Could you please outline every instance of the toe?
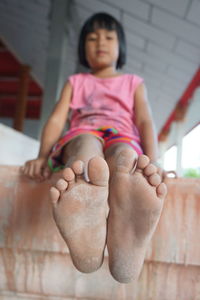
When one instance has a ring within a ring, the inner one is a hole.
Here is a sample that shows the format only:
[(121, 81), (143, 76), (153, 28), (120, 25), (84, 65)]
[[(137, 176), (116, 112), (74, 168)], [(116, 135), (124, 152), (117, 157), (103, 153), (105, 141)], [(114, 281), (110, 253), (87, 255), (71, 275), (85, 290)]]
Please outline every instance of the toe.
[(148, 180), (151, 185), (157, 187), (161, 182), (161, 178), (157, 173), (155, 174), (154, 174), (148, 177)]
[(65, 168), (63, 172), (63, 176), (66, 181), (73, 181), (75, 179), (75, 175), (72, 169), (70, 168)]
[(83, 174), (84, 169), (84, 165), (83, 161), (79, 160), (77, 161), (75, 161), (72, 165), (72, 169), (76, 175), (80, 175)]
[(59, 190), (54, 187), (51, 187), (50, 190), (50, 198), (53, 204), (56, 204), (60, 196), (60, 194)]
[(135, 153), (131, 148), (127, 148), (120, 151), (119, 155), (117, 156), (116, 163), (116, 170), (124, 173), (130, 173), (134, 172), (136, 163), (136, 159), (137, 157)]
[(167, 188), (166, 184), (162, 182), (162, 183), (158, 185), (157, 189), (156, 189), (158, 197), (160, 198), (164, 198), (166, 196), (167, 192)]
[(150, 162), (149, 158), (145, 155), (140, 155), (138, 158), (137, 164), (137, 168), (142, 169), (143, 169), (148, 166), (149, 162)]
[(106, 162), (102, 157), (98, 156), (94, 157), (88, 162), (88, 176), (91, 183), (95, 185), (102, 186), (106, 186), (108, 185), (109, 175), (109, 171), (108, 166)]
[(153, 164), (148, 164), (150, 165), (146, 165), (148, 166), (144, 168), (144, 173), (147, 177), (148, 176), (155, 174), (157, 171), (156, 165), (155, 167)]
[(60, 191), (65, 191), (66, 190), (68, 186), (68, 182), (67, 181), (63, 179), (59, 179), (56, 184), (56, 188)]

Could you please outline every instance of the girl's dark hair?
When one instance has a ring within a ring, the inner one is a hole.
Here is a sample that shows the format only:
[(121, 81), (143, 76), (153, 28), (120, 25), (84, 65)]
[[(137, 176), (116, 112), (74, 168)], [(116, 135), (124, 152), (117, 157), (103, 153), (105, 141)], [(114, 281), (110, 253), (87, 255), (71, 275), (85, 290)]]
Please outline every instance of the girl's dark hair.
[(125, 34), (122, 26), (115, 18), (110, 15), (106, 13), (97, 13), (93, 15), (85, 22), (85, 23), (82, 28), (79, 38), (78, 51), (78, 55), (80, 64), (88, 68), (90, 67), (86, 59), (85, 46), (86, 38), (87, 34), (88, 34), (95, 31), (95, 29), (100, 28), (106, 29), (112, 31), (110, 30), (115, 30), (117, 33), (119, 44), (119, 56), (117, 62), (116, 68), (120, 68), (125, 64), (126, 60), (126, 45)]

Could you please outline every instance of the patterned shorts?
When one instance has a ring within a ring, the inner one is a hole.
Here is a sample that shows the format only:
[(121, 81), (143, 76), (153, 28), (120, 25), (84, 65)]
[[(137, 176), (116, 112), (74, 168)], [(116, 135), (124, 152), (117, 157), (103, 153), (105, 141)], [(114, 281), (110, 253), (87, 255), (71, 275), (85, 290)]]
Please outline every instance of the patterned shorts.
[(65, 167), (64, 166), (62, 162), (61, 153), (64, 146), (70, 141), (74, 138), (80, 135), (85, 134), (91, 134), (95, 136), (99, 139), (100, 139), (103, 144), (103, 149), (104, 151), (109, 147), (114, 144), (119, 143), (124, 143), (129, 144), (140, 156), (143, 152), (142, 149), (139, 143), (139, 138), (136, 136), (132, 135), (132, 136), (120, 133), (119, 131), (114, 128), (104, 126), (96, 129), (71, 129), (65, 133), (53, 147), (50, 153), (48, 161), (48, 165), (53, 172), (55, 172), (60, 170)]

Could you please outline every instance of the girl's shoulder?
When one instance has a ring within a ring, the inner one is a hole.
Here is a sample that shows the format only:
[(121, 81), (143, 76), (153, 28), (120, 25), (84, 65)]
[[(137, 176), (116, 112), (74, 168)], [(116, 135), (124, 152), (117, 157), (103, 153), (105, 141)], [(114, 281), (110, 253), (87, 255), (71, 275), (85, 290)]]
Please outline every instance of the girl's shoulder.
[(71, 75), (68, 77), (69, 81), (71, 79), (77, 79), (83, 77), (84, 73), (76, 73)]
[(132, 89), (136, 89), (140, 84), (144, 82), (144, 79), (138, 75), (133, 73), (125, 73), (123, 79), (123, 80), (127, 85), (128, 86)]
[(88, 81), (93, 82), (91, 81), (97, 82), (95, 81), (102, 82), (109, 81), (111, 84), (113, 81), (113, 85), (115, 83), (126, 82), (127, 84), (131, 84), (135, 86), (140, 85), (138, 84), (143, 83), (144, 79), (138, 75), (133, 73), (122, 73), (117, 76), (106, 78), (100, 78), (94, 76), (94, 75), (84, 72), (86, 73), (77, 73), (70, 76), (69, 75), (69, 79), (68, 79), (72, 86), (78, 85), (78, 84), (88, 83)]
[(68, 78), (69, 83), (70, 82), (72, 86), (75, 84), (80, 83), (78, 82), (83, 82), (84, 79), (88, 77), (88, 73), (77, 73), (72, 75), (71, 74)]
[(134, 80), (144, 80), (142, 77), (134, 73), (126, 73), (123, 75), (125, 75), (131, 79)]

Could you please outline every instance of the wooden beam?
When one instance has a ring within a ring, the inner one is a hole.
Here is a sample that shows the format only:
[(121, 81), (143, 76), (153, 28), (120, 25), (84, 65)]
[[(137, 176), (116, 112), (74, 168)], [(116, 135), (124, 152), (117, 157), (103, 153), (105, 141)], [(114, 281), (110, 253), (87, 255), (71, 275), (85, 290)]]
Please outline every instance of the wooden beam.
[(200, 87), (200, 67), (199, 67), (196, 72), (188, 86), (179, 100), (176, 105), (176, 106), (172, 112), (169, 117), (159, 134), (159, 135), (158, 139), (160, 140), (165, 132), (170, 132), (170, 129), (172, 122), (176, 120), (177, 114), (177, 107), (183, 106), (183, 108), (185, 108), (189, 106), (191, 100), (194, 93), (194, 92), (199, 85)]
[(17, 130), (22, 132), (23, 130), (23, 126), (26, 113), (27, 101), (28, 93), (29, 81), (30, 75), (29, 77), (30, 70), (30, 66), (26, 65), (22, 65), (20, 71), (20, 84), (16, 106), (15, 115), (13, 124), (13, 128)]

